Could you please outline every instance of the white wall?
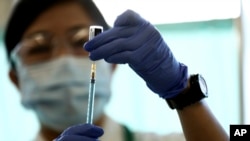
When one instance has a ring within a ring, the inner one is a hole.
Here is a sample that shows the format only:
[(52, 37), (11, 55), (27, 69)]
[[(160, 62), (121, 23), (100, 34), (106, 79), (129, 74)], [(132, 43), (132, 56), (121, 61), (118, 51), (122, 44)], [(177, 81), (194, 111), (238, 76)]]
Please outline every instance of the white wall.
[(243, 83), (244, 81), (243, 86), (244, 90), (243, 91), (244, 97), (243, 95), (244, 117), (244, 124), (250, 124), (250, 109), (249, 111), (250, 103), (250, 72), (250, 54), (249, 56), (250, 50), (250, 1), (248, 0), (242, 0), (242, 24), (243, 32), (242, 30), (243, 40), (243, 46), (244, 50), (243, 55)]
[(177, 23), (184, 22), (205, 21), (217, 19), (227, 19), (239, 17), (240, 13), (240, 0), (94, 0), (97, 5), (100, 9), (110, 26), (112, 26), (117, 16), (127, 9), (131, 9), (134, 10), (154, 24)]

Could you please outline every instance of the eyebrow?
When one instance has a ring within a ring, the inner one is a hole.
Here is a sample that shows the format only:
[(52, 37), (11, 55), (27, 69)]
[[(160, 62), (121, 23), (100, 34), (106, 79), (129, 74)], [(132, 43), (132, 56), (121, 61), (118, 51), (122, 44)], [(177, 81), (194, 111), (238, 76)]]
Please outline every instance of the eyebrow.
[(43, 30), (39, 30), (41, 31), (37, 31), (27, 35), (26, 37), (25, 35), (23, 39), (30, 39), (35, 37), (40, 34), (41, 35), (43, 35), (48, 36), (49, 34), (49, 33)]
[(77, 32), (81, 30), (89, 30), (89, 26), (75, 26), (71, 28), (67, 31), (67, 33), (65, 34), (70, 35), (75, 34)]
[[(82, 29), (84, 29), (88, 30), (88, 29), (90, 25), (78, 25), (74, 26), (70, 28), (66, 31), (66, 36), (75, 34), (77, 32)], [(35, 37), (40, 34), (47, 36), (51, 36), (53, 35), (50, 31), (46, 30), (39, 30), (37, 31), (36, 31), (27, 35), (22, 38), (25, 39), (30, 39)]]

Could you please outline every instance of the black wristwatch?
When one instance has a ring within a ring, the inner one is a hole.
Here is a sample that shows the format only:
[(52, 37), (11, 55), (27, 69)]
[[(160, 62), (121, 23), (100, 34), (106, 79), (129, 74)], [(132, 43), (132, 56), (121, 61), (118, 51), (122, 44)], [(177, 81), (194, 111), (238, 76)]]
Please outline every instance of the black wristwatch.
[(178, 95), (176, 97), (169, 99), (166, 100), (168, 104), (171, 109), (178, 109), (180, 110), (187, 106), (188, 106), (197, 102), (208, 96), (207, 93), (207, 86), (204, 78), (199, 74), (194, 74), (196, 75), (191, 75), (189, 79), (189, 85), (187, 89), (186, 89)]

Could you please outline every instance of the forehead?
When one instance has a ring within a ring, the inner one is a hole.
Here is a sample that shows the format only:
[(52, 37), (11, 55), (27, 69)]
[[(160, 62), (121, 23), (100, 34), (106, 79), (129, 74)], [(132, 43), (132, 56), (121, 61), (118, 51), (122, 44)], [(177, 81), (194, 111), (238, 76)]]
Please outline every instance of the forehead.
[(41, 32), (41, 31), (45, 32), (49, 32), (55, 34), (64, 34), (70, 29), (78, 27), (84, 27), (88, 28), (93, 22), (89, 16), (89, 15), (85, 10), (79, 3), (73, 1), (71, 2), (65, 2), (57, 4), (51, 7), (39, 15), (35, 20), (27, 29), (23, 34), (23, 38), (27, 37), (37, 32)]

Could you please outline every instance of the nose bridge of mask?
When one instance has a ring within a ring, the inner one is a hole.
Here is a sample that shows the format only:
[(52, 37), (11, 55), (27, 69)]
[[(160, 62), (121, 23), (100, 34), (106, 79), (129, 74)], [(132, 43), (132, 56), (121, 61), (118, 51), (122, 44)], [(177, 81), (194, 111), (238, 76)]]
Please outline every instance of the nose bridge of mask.
[[(24, 66), (19, 66), (19, 72), (18, 70), (21, 79), (25, 79), (27, 80), (22, 82), (33, 81), (34, 85), (46, 86), (50, 86), (62, 83), (63, 82), (70, 83), (74, 82), (83, 83), (87, 83), (85, 82), (88, 77), (88, 73), (84, 70), (87, 69), (90, 64), (91, 63), (88, 63), (87, 59), (81, 59), (81, 63), (76, 58), (69, 56), (65, 56), (60, 58), (52, 60), (53, 61), (43, 63), (41, 64), (32, 65), (23, 67)], [(24, 77), (21, 76), (26, 76)]]
[[(92, 62), (87, 58), (79, 58), (71, 56), (65, 56), (60, 58), (52, 60), (52, 61), (40, 64), (28, 66), (20, 66), (17, 68), (21, 87), (23, 86), (31, 88), (29, 87), (31, 86), (41, 88), (48, 87), (65, 83), (74, 84), (89, 85), (90, 77), (90, 70), (91, 64)], [(96, 86), (98, 89), (96, 88), (96, 92), (99, 93), (98, 91), (106, 91), (106, 93), (109, 88), (110, 90), (110, 85), (112, 69), (111, 65), (107, 63), (102, 60), (98, 61), (96, 61), (97, 68), (96, 77)], [(27, 85), (27, 82), (30, 86)]]
[(53, 56), (54, 58), (66, 55), (70, 55), (72, 52), (72, 47), (69, 46), (71, 46), (69, 42), (70, 41), (68, 41), (65, 39), (58, 40), (54, 39), (52, 43), (53, 45)]

